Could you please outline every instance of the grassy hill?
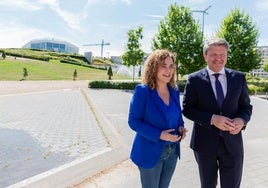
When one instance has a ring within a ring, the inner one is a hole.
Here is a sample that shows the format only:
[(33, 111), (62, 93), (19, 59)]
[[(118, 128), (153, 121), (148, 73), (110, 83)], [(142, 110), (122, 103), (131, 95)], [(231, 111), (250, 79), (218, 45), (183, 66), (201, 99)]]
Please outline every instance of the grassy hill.
[[(32, 50), (22, 49), (4, 49), (8, 56), (4, 59), (0, 58), (0, 80), (21, 80), (23, 77), (23, 68), (26, 68), (28, 73), (26, 80), (72, 80), (74, 71), (77, 70), (77, 80), (107, 80), (108, 78), (106, 67), (112, 65), (111, 62), (107, 62), (106, 63), (104, 59), (102, 64), (102, 60), (98, 60), (96, 66), (101, 67), (101, 69), (94, 68), (94, 62), (91, 67), (85, 66), (89, 64), (83, 60), (83, 56), (79, 55), (72, 55), (70, 58), (70, 54), (64, 54), (53, 52), (48, 52)], [(113, 73), (112, 80), (123, 80), (130, 78), (125, 76)], [(49, 61), (35, 60), (39, 58), (30, 59), (30, 57), (49, 57)], [(67, 59), (79, 64), (81, 65), (63, 63), (61, 61), (62, 59)], [(28, 57), (26, 58), (20, 58), (22, 57)]]

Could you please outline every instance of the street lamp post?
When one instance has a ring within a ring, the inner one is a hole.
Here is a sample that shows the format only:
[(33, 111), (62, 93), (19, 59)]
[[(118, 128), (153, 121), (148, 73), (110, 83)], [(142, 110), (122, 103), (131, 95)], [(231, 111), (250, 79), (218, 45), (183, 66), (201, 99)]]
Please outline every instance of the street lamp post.
[(208, 14), (207, 11), (210, 7), (211, 8), (212, 5), (210, 5), (204, 10), (194, 10), (191, 12), (199, 12), (203, 14), (202, 17), (203, 18), (202, 21), (202, 35), (204, 38), (204, 22), (205, 14), (209, 15)]

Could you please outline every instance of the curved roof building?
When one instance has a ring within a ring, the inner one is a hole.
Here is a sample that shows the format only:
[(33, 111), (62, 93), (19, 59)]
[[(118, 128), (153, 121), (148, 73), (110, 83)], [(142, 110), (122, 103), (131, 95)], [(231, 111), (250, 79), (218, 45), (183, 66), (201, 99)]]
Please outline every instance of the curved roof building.
[(79, 48), (72, 44), (68, 42), (64, 41), (57, 40), (51, 39), (36, 39), (34, 40), (33, 40), (24, 45), (22, 48), (28, 48), (33, 49), (46, 50), (58, 52), (64, 53), (75, 54), (75, 53), (78, 54), (79, 52)]

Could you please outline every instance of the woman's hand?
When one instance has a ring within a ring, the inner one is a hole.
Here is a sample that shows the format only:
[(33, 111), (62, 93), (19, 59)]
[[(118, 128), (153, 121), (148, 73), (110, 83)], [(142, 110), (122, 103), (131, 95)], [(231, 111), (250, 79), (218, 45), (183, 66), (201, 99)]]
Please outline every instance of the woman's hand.
[(182, 137), (176, 134), (172, 134), (173, 131), (174, 133), (175, 129), (167, 129), (169, 130), (165, 130), (161, 132), (160, 139), (165, 141), (176, 142), (180, 140), (181, 138)]
[(182, 126), (181, 125), (178, 129), (178, 130), (181, 135), (181, 139), (184, 139), (186, 136), (186, 132), (187, 134), (188, 130)]

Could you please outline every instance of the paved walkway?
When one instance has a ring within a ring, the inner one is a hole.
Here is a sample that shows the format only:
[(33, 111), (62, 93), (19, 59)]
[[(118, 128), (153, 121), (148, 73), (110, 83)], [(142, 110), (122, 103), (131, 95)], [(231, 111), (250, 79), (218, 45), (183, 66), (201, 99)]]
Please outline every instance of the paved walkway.
[[(268, 128), (267, 124), (268, 120), (267, 111), (268, 113), (268, 101), (253, 96), (251, 98), (254, 109), (252, 119), (244, 133), (243, 131), (245, 151), (245, 158), (243, 180), (240, 188), (268, 188), (268, 175), (267, 177), (268, 169)], [(104, 96), (102, 97), (97, 97), (96, 101), (102, 108), (104, 112), (118, 129), (119, 132), (122, 132), (122, 136), (129, 145), (130, 148), (133, 135), (131, 130), (127, 127), (127, 117), (128, 105), (131, 94), (123, 91), (115, 90), (93, 90), (96, 96)], [(77, 186), (74, 188), (112, 188), (116, 187), (125, 188), (125, 187), (132, 188), (140, 187), (139, 174), (137, 169), (129, 159), (120, 164), (91, 178)], [(179, 187), (188, 188), (196, 188), (200, 187), (197, 166), (192, 151), (189, 147), (190, 138), (191, 134), (192, 122), (184, 118), (186, 124), (185, 125), (189, 130), (188, 135), (185, 140), (182, 141), (182, 158), (177, 165), (177, 167), (171, 183), (171, 188)], [(115, 100), (105, 101), (100, 98), (109, 98), (110, 95)], [(116, 98), (121, 102), (116, 104)], [(116, 111), (121, 108), (123, 110)]]
[(95, 153), (109, 147), (109, 141), (105, 138), (90, 109), (83, 93), (87, 86), (87, 82), (27, 82), (0, 82), (0, 141), (0, 187), (4, 187), (18, 182), (72, 161)]
[[(85, 99), (85, 94), (89, 94), (101, 110), (112, 123), (127, 145), (130, 148), (134, 133), (129, 128), (127, 124), (127, 118), (129, 102), (132, 93), (127, 91), (100, 89), (96, 90), (87, 88), (87, 81), (60, 81), (48, 82), (44, 81), (36, 82), (26, 81), (24, 82), (0, 82), (0, 182), (0, 188), (5, 187), (42, 172), (109, 147), (109, 142), (97, 125)], [(268, 128), (267, 124), (268, 120), (267, 112), (268, 108), (268, 101), (253, 97), (251, 97), (254, 108), (254, 113), (247, 129), (244, 133), (245, 157), (245, 166), (241, 188), (261, 188), (268, 187), (268, 180), (267, 176), (268, 170), (268, 151), (267, 147), (268, 141)], [(129, 159), (119, 164), (94, 176), (75, 186), (72, 188), (112, 188), (116, 187), (121, 188), (135, 188), (140, 187), (138, 170)], [(182, 160), (179, 161), (170, 187), (199, 188), (199, 182), (197, 168), (192, 152), (189, 148), (189, 142), (191, 131), (191, 122), (185, 119), (186, 126), (189, 130), (188, 136), (182, 143)]]

